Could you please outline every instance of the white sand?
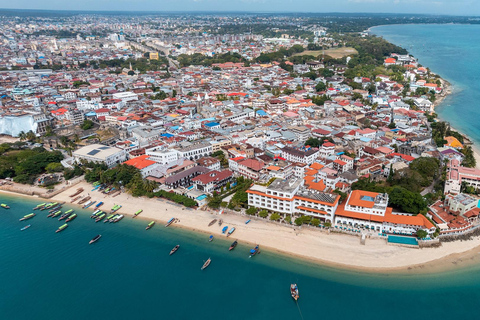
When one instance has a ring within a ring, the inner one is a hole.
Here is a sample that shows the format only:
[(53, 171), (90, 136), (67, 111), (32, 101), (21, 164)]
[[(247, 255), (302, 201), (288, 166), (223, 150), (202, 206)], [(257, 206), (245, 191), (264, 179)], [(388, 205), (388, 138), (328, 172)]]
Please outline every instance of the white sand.
[[(440, 248), (427, 248), (419, 249), (402, 247), (386, 244), (385, 240), (377, 239), (367, 239), (366, 245), (361, 245), (359, 237), (340, 234), (323, 232), (318, 230), (293, 228), (259, 219), (254, 219), (246, 226), (245, 221), (251, 217), (235, 214), (225, 214), (220, 216), (217, 212), (212, 212), (197, 210), (189, 210), (181, 206), (172, 205), (164, 200), (143, 198), (136, 198), (124, 193), (116, 197), (106, 196), (96, 191), (91, 193), (92, 186), (83, 182), (63, 192), (54, 197), (55, 201), (64, 201), (70, 203), (70, 196), (79, 186), (85, 189), (82, 195), (89, 193), (93, 200), (104, 202), (103, 209), (108, 211), (116, 204), (124, 205), (118, 212), (125, 215), (131, 215), (139, 209), (144, 209), (138, 218), (160, 222), (156, 227), (163, 227), (164, 223), (174, 216), (181, 221), (171, 227), (181, 227), (214, 235), (218, 237), (226, 237), (220, 233), (223, 226), (235, 227), (236, 231), (231, 237), (232, 241), (237, 239), (241, 242), (258, 243), (263, 249), (267, 248), (284, 254), (295, 255), (307, 260), (344, 267), (382, 271), (386, 271), (394, 269), (435, 270), (453, 268), (461, 261), (470, 260), (479, 254), (470, 250), (480, 247), (480, 237), (469, 241), (444, 243)], [(224, 219), (224, 224), (220, 227), (216, 224), (208, 228), (208, 224), (213, 218)], [(127, 222), (130, 217), (126, 217), (121, 223)]]

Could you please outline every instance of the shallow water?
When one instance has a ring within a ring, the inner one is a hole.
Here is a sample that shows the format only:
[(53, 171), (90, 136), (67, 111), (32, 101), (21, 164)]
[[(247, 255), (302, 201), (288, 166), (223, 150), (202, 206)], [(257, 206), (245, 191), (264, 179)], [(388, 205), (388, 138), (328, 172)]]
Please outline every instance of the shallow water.
[[(37, 211), (37, 217), (21, 223), (19, 218), (31, 212), (37, 202), (29, 198), (0, 195), (0, 202), (11, 204), (12, 210), (0, 210), (0, 284), (0, 319), (114, 319), (132, 319), (156, 317), (167, 319), (301, 319), (300, 310), (304, 319), (332, 318), (349, 319), (369, 319), (380, 314), (391, 319), (423, 319), (434, 316), (444, 319), (472, 315), (476, 312), (476, 302), (480, 297), (480, 269), (476, 266), (429, 275), (371, 274), (314, 265), (264, 251), (258, 256), (248, 258), (249, 247), (241, 244), (231, 253), (228, 248), (233, 239), (225, 240), (219, 237), (208, 243), (208, 236), (158, 224), (150, 230), (145, 231), (146, 221), (126, 218), (116, 224), (95, 223), (89, 216), (92, 211), (74, 208), (79, 216), (61, 233), (54, 232), (63, 222), (46, 217), (48, 211)], [(289, 285), (293, 282), (298, 283), (300, 290), (299, 308), (289, 296)], [(212, 263), (205, 271), (200, 270), (204, 260), (212, 257)], [(100, 233), (103, 237), (96, 243), (88, 246), (88, 241)], [(176, 254), (169, 256), (169, 251), (177, 244), (182, 245)], [(23, 232), (19, 229), (28, 223), (33, 226)]]

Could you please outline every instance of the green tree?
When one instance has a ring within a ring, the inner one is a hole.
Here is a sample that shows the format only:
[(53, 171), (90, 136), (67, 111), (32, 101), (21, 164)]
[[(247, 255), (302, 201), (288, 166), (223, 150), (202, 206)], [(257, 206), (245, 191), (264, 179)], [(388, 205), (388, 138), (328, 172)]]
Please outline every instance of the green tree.
[(280, 214), (276, 213), (274, 213), (270, 216), (270, 220), (275, 221), (279, 221), (281, 218)]
[(262, 210), (259, 212), (259, 216), (263, 218), (266, 218), (268, 215), (268, 211), (266, 210)]
[(258, 210), (257, 208), (252, 206), (253, 207), (248, 208), (246, 211), (247, 214), (250, 215), (254, 215), (256, 214)]
[(80, 127), (82, 130), (88, 130), (92, 128), (93, 128), (94, 124), (93, 121), (86, 119), (86, 121), (85, 119)]
[(320, 83), (319, 81), (315, 87), (316, 91), (318, 92), (325, 91), (327, 89), (326, 84), (320, 81)]
[(416, 234), (417, 238), (422, 239), (426, 238), (428, 235), (427, 231), (423, 230), (424, 229), (421, 229), (417, 230)]
[(50, 173), (59, 172), (63, 171), (63, 165), (61, 163), (55, 162), (51, 162), (53, 163), (49, 163), (45, 168), (46, 171)]

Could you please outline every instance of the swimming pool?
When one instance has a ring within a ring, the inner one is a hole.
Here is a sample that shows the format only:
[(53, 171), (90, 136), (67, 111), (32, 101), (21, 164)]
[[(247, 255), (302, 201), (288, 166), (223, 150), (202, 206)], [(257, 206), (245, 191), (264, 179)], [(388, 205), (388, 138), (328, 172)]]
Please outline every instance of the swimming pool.
[(207, 195), (204, 194), (200, 196), (196, 198), (196, 199), (200, 201), (208, 197), (207, 196)]
[(389, 235), (388, 238), (388, 242), (391, 243), (403, 244), (410, 245), (418, 245), (418, 243), (417, 239), (413, 237), (409, 237), (399, 236)]

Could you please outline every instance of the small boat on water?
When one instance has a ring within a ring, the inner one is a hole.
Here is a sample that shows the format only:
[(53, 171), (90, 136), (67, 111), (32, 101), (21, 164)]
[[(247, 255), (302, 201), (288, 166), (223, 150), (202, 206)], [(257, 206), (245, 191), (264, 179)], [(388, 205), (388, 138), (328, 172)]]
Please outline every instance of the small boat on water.
[(204, 262), (203, 267), (202, 265), (201, 270), (203, 270), (209, 266), (211, 262), (211, 258), (208, 259), (208, 260)]
[(93, 218), (102, 212), (102, 210), (98, 209), (96, 210), (91, 214), (91, 218)]
[(229, 251), (231, 251), (237, 246), (238, 242), (236, 239), (231, 245), (229, 248)]
[(143, 212), (143, 210), (141, 209), (137, 211), (136, 211), (133, 216), (132, 218), (134, 218), (138, 216), (139, 214)]
[(58, 216), (62, 214), (62, 211), (59, 210), (55, 212), (51, 215), (52, 218), (56, 218)]
[(107, 215), (104, 213), (100, 214), (95, 220), (95, 222), (99, 222)]
[(21, 227), (21, 231), (23, 231), (29, 228), (30, 227), (32, 226), (30, 224), (26, 226), (22, 228)]
[(228, 237), (235, 231), (235, 227), (232, 227), (228, 232), (226, 236)]
[(51, 213), (55, 212), (60, 209), (61, 209), (62, 205), (59, 204), (53, 207), (53, 208), (49, 210), (49, 213)]
[(23, 218), (19, 219), (19, 221), (22, 221), (27, 220), (32, 218), (37, 214), (33, 213), (31, 213), (29, 214), (24, 216)]
[(100, 234), (96, 236), (91, 240), (90, 239), (89, 244), (95, 243), (97, 241), (101, 238), (101, 235)]
[(297, 284), (291, 284), (290, 289), (291, 295), (294, 300), (297, 301), (299, 297), (299, 293)]
[(177, 245), (170, 251), (170, 255), (174, 254), (179, 248), (180, 246), (181, 245)]
[(219, 226), (221, 226), (223, 222), (223, 221), (221, 218), (218, 222)]
[(11, 207), (6, 204), (0, 204), (1, 207), (5, 209), (11, 209), (9, 208)]
[(152, 221), (147, 225), (146, 230), (147, 230), (151, 228), (155, 225), (155, 221)]
[(65, 224), (61, 226), (56, 230), (56, 233), (58, 233), (62, 231), (68, 227), (68, 224)]
[(73, 220), (77, 217), (77, 214), (73, 214), (69, 216), (65, 221), (65, 222), (69, 222)]
[(54, 203), (49, 203), (45, 205), (45, 206), (40, 209), (41, 211), (51, 209), (59, 203), (55, 202), (52, 202)]
[(216, 223), (217, 221), (217, 219), (213, 219), (208, 225), (209, 227)]
[(248, 220), (244, 223), (247, 224), (251, 222), (250, 218), (249, 220)]
[(66, 219), (71, 215), (72, 215), (72, 213), (67, 211), (68, 212), (66, 212), (59, 217), (61, 218), (57, 219), (60, 221)]
[(165, 227), (168, 227), (175, 222), (175, 218), (172, 218), (169, 220), (168, 221), (165, 225)]
[(228, 228), (228, 226), (224, 226), (222, 229), (222, 234), (225, 234), (227, 232)]
[(33, 207), (33, 210), (37, 210), (42, 208), (47, 204), (45, 203), (40, 203), (42, 204), (38, 204), (34, 209)]
[(107, 217), (104, 221), (104, 223), (106, 223), (110, 221), (110, 219), (112, 219), (115, 215), (116, 214), (112, 214), (108, 216)]
[(255, 248), (250, 250), (250, 256), (248, 257), (251, 257), (257, 254), (258, 253), (260, 253), (259, 249), (259, 245), (256, 245)]
[(95, 205), (95, 208), (98, 208), (105, 203), (101, 202), (103, 201), (99, 202), (99, 203)]
[(116, 218), (115, 216), (111, 222), (116, 223), (123, 219), (124, 217), (124, 215), (117, 215)]
[(215, 236), (211, 235), (209, 237), (209, 242), (213, 241), (214, 237)]

